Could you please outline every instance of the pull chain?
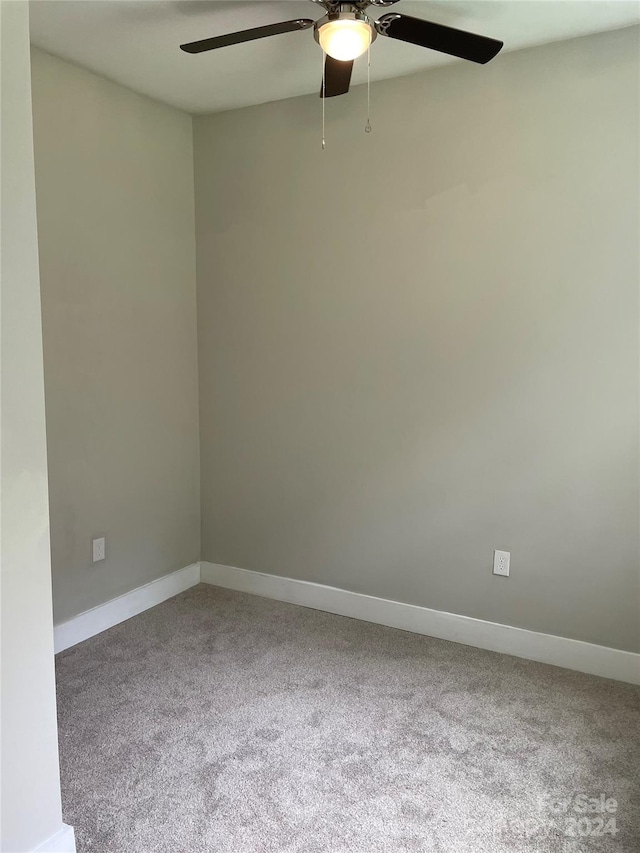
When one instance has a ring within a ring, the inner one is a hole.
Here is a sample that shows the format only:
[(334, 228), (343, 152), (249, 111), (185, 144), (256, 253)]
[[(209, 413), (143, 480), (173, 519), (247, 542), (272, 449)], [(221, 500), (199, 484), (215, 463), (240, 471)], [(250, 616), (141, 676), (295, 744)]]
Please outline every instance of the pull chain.
[(371, 39), (370, 40), (367, 53), (367, 119), (365, 127), (365, 133), (371, 133), (372, 129), (370, 121), (370, 77), (371, 55), (370, 53)]
[(322, 149), (324, 150), (326, 146), (325, 135), (325, 111), (326, 89), (326, 56), (323, 50), (322, 57)]

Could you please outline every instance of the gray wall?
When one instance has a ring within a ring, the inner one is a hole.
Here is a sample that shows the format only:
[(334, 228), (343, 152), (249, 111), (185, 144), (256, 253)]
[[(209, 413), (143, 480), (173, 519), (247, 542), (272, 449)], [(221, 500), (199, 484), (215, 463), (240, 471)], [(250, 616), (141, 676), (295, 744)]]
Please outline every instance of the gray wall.
[[(448, 611), (631, 650), (639, 649), (638, 469), (639, 85), (637, 28), (505, 55), (486, 68), (462, 64), (372, 86), (372, 135), (363, 134), (367, 93), (361, 88), (327, 103), (327, 149), (322, 153), (320, 101), (313, 96), (194, 119), (195, 150), (203, 538), (203, 559), (324, 583)], [(508, 581), (490, 574), (494, 547), (512, 551), (512, 576)]]
[(4, 0), (0, 3), (1, 149), (1, 241), (0, 245), (1, 305), (1, 533), (0, 537), (1, 599), (2, 742), (0, 820), (0, 850), (13, 853), (31, 850), (62, 828), (57, 742), (53, 641), (42, 342), (30, 86), (28, 4)]
[[(192, 118), (36, 50), (32, 62), (37, 196), (43, 316), (53, 575), (54, 615), (58, 622), (199, 558), (199, 483)], [(105, 534), (107, 561), (91, 565), (91, 539)]]

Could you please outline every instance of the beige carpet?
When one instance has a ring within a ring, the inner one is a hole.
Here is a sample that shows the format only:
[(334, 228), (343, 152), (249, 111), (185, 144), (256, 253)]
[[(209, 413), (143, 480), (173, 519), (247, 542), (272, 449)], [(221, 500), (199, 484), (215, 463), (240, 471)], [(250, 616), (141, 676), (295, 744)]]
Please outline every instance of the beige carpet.
[(640, 851), (640, 690), (632, 686), (234, 592), (201, 585), (58, 656), (57, 667), (64, 820), (75, 827), (79, 853), (367, 853), (411, 851), (442, 853), (554, 852), (633, 853)]

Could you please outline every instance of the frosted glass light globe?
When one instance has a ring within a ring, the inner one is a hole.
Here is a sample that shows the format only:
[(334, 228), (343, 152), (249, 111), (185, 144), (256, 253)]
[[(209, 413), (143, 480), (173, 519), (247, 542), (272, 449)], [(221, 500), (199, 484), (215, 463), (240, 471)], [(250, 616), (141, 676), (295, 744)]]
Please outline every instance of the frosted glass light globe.
[(318, 33), (319, 42), (325, 53), (337, 60), (344, 61), (354, 60), (366, 51), (372, 40), (372, 32), (369, 24), (360, 20), (342, 19), (328, 22), (320, 27)]

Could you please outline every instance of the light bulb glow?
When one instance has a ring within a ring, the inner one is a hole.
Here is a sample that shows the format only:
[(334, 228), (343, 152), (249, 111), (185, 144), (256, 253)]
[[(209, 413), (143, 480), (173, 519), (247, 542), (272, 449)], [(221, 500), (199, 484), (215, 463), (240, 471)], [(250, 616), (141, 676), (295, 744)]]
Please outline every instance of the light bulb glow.
[(360, 20), (342, 19), (327, 22), (319, 28), (318, 37), (321, 46), (325, 53), (337, 60), (344, 61), (352, 60), (363, 54), (367, 49), (372, 39), (372, 31), (369, 24)]

